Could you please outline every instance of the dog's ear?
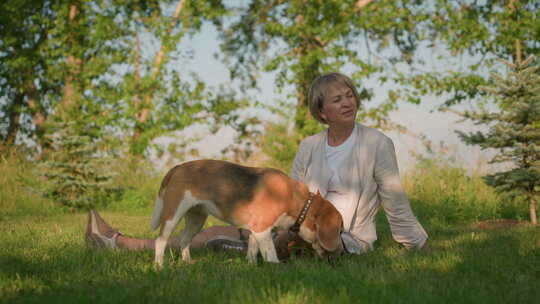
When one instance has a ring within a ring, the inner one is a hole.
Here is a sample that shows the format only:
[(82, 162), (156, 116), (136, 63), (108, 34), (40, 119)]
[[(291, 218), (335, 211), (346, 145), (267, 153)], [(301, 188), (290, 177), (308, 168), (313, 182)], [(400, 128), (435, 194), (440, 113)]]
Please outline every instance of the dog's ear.
[(321, 246), (325, 251), (330, 252), (334, 252), (340, 249), (342, 245), (340, 234), (342, 226), (342, 220), (341, 216), (337, 210), (333, 208), (324, 208), (326, 209), (324, 213), (318, 216), (316, 224), (317, 233), (317, 237)]

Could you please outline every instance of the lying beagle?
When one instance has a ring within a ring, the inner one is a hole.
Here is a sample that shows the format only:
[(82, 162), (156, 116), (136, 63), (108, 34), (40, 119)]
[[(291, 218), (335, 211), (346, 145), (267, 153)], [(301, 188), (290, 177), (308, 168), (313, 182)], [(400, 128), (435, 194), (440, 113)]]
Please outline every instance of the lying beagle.
[(279, 262), (271, 235), (272, 228), (283, 229), (293, 228), (299, 237), (311, 244), (320, 257), (324, 258), (337, 256), (344, 250), (340, 235), (342, 228), (342, 218), (336, 208), (319, 194), (310, 193), (307, 186), (293, 179), (277, 169), (248, 167), (217, 160), (198, 160), (185, 163), (172, 168), (163, 179), (156, 202), (151, 225), (154, 230), (161, 226), (160, 234), (155, 243), (155, 262), (160, 268), (163, 264), (163, 256), (168, 239), (182, 218), (186, 220), (180, 243), (183, 261), (191, 261), (189, 246), (193, 236), (201, 230), (209, 214), (238, 227), (250, 230), (247, 257), (249, 261), (255, 262), (259, 251), (266, 262)]

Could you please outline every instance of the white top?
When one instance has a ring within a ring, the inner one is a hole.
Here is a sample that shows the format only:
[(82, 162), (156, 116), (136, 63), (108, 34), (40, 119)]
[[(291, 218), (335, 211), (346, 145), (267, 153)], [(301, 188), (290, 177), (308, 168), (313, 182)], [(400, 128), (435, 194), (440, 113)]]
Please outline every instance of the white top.
[(343, 165), (349, 163), (346, 159), (350, 158), (356, 141), (356, 133), (354, 129), (350, 136), (340, 145), (333, 147), (326, 142), (325, 146), (327, 163), (330, 170), (330, 178), (328, 184), (328, 191), (325, 197), (328, 200), (335, 206), (345, 220), (352, 219), (353, 214), (347, 214), (348, 206), (352, 203), (350, 195), (351, 189), (348, 189), (343, 182), (343, 175), (346, 170), (344, 170)]
[[(333, 184), (337, 185), (341, 184), (340, 175), (335, 173), (340, 173), (342, 172), (341, 168), (345, 161), (350, 155), (356, 140), (356, 133), (354, 129), (349, 137), (341, 144), (332, 148), (326, 141), (325, 145), (326, 155), (328, 167), (332, 174), (332, 176), (329, 186)], [(330, 192), (333, 188), (328, 188)]]

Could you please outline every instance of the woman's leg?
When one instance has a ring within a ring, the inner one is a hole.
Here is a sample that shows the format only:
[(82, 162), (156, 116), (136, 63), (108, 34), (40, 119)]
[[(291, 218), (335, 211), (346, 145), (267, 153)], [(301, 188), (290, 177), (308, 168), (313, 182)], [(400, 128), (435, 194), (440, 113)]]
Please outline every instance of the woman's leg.
[[(242, 233), (249, 235), (249, 231), (229, 226), (214, 226), (202, 230), (193, 237), (190, 246), (191, 249), (207, 248), (218, 250), (231, 250), (244, 251), (247, 247), (247, 241), (242, 238)], [(155, 239), (145, 239), (129, 237), (120, 234), (116, 239), (116, 243), (119, 248), (131, 251), (150, 250), (154, 250), (155, 243)], [(180, 237), (172, 237), (168, 239), (167, 248), (176, 249), (180, 250)]]
[[(88, 244), (93, 248), (122, 249), (130, 251), (153, 250), (155, 245), (155, 239), (144, 239), (125, 236), (105, 222), (101, 217), (97, 211), (91, 210), (89, 213), (85, 236)], [(242, 251), (247, 249), (247, 239), (250, 231), (230, 226), (214, 226), (203, 230), (196, 234), (191, 243), (190, 247), (195, 249), (207, 247), (212, 249), (221, 250), (235, 250)], [(180, 237), (171, 237), (167, 244), (167, 248), (180, 249)]]
[[(89, 213), (85, 236), (87, 242), (89, 246), (94, 248), (117, 249), (132, 251), (154, 250), (155, 243), (155, 239), (147, 239), (125, 236), (104, 221), (97, 211), (91, 210)], [(249, 230), (237, 228), (232, 226), (213, 226), (202, 230), (193, 237), (190, 248), (196, 249), (201, 248), (207, 248), (220, 251), (232, 251), (247, 252), (247, 242), (250, 232)], [(306, 243), (299, 247), (298, 245), (304, 243), (301, 239), (297, 238), (291, 239), (287, 231), (281, 231), (273, 234), (273, 238), (279, 260), (284, 260), (288, 259), (293, 248), (306, 248)], [(172, 237), (168, 239), (167, 248), (180, 249), (180, 237)]]

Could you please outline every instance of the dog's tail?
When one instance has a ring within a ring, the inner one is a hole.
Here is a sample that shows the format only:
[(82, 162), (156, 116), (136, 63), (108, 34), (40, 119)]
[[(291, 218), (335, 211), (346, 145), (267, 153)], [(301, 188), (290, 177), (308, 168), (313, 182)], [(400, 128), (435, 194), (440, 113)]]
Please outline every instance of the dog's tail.
[(152, 230), (156, 230), (160, 225), (161, 213), (162, 213), (163, 205), (163, 199), (162, 199), (159, 194), (157, 198), (156, 197), (155, 205), (152, 217), (151, 224), (151, 228)]
[(156, 199), (151, 222), (151, 228), (152, 230), (156, 230), (160, 225), (161, 216), (163, 208), (164, 202), (162, 198), (165, 190), (167, 186), (176, 167), (175, 167), (169, 171), (163, 179), (162, 183), (161, 183), (157, 198)]

